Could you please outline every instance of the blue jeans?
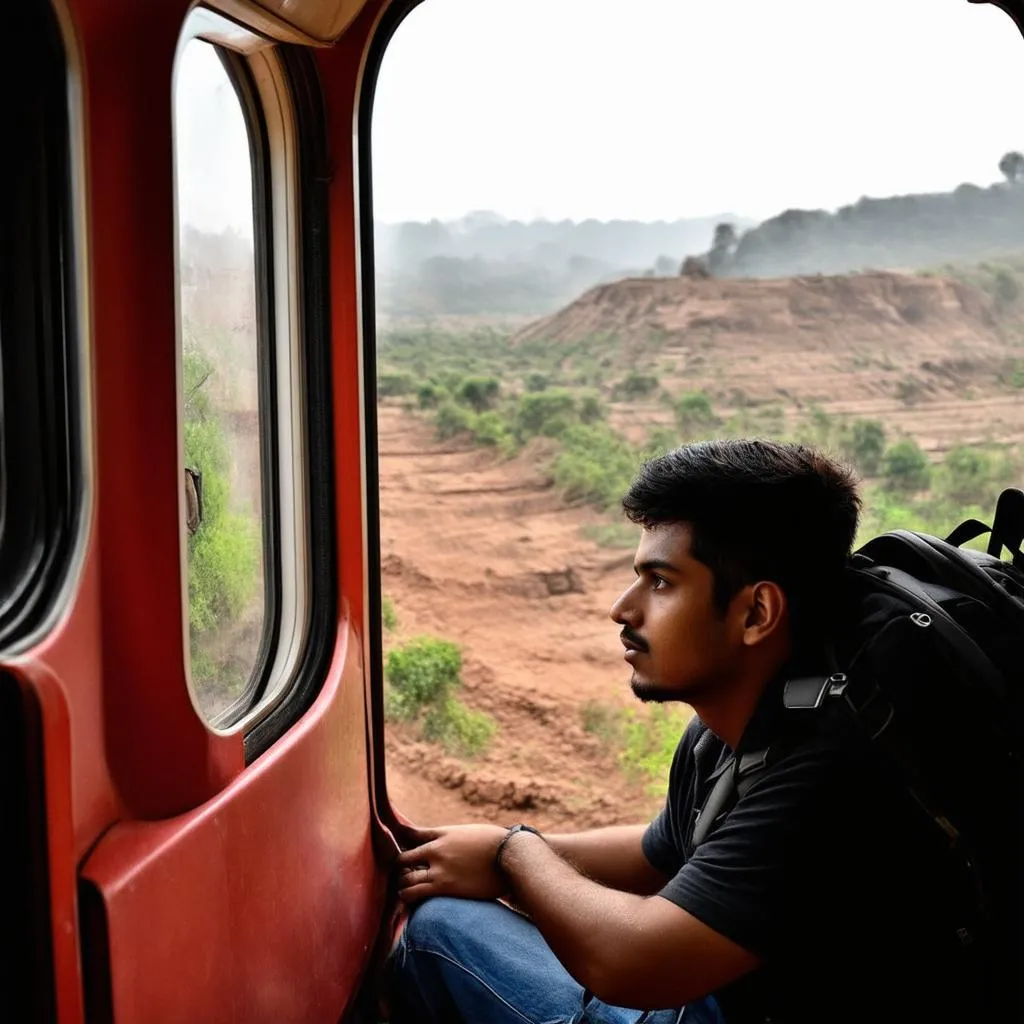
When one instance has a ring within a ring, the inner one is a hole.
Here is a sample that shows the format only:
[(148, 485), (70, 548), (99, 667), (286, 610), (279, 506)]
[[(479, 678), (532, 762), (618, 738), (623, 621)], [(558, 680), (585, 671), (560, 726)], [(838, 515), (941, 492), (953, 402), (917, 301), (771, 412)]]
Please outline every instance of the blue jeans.
[(711, 997), (682, 1009), (644, 1011), (606, 1005), (585, 991), (565, 970), (532, 922), (499, 903), (436, 897), (416, 908), (388, 962), (389, 993), (394, 1024), (725, 1024), (716, 1003)]

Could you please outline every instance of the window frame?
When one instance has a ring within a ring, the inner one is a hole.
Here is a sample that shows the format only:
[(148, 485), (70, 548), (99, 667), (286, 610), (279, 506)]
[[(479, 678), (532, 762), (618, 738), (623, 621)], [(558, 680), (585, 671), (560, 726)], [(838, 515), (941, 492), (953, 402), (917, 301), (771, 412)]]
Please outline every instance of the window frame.
[[(191, 649), (188, 620), (188, 569), (183, 496), (181, 514), (183, 629), (188, 690), (197, 713), (213, 732), (243, 734), (247, 764), (260, 755), (310, 707), (326, 676), (333, 647), (337, 587), (334, 528), (334, 494), (330, 373), (329, 278), (327, 267), (326, 145), (323, 136), (323, 104), (312, 58), (299, 47), (281, 45), (207, 8), (194, 6), (184, 24), (178, 54), (194, 38), (214, 46), (240, 101), (249, 140), (253, 198), (253, 248), (255, 281), (265, 598), (264, 629), (254, 668), (241, 695), (211, 720), (199, 708), (191, 675)], [(178, 291), (178, 362), (179, 416), (182, 410), (181, 305)], [(180, 467), (184, 472), (184, 433), (179, 425)]]
[[(91, 494), (88, 485), (89, 439), (88, 316), (84, 246), (84, 162), (79, 65), (67, 15), (59, 3), (37, 0), (11, 12), (21, 25), (27, 46), (39, 48), (34, 59), (25, 55), (10, 65), (14, 74), (25, 67), (42, 68), (37, 89), (27, 90), (36, 106), (23, 112), (21, 154), (32, 150), (33, 166), (11, 162), (3, 166), (11, 205), (21, 213), (16, 224), (6, 217), (0, 307), (7, 310), (8, 330), (0, 330), (0, 602), (0, 652), (16, 655), (38, 643), (55, 626), (67, 607), (83, 566)], [(28, 467), (27, 480), (13, 480), (11, 471)], [(3, 429), (9, 419), (18, 424), (18, 430)], [(29, 484), (19, 493), (11, 484)], [(12, 336), (4, 347), (2, 335)]]
[[(218, 40), (205, 38), (204, 30), (217, 21), (203, 13), (194, 22), (190, 14), (178, 46), (174, 70), (188, 45), (197, 41), (212, 47), (234, 92), (245, 126), (248, 141), (253, 207), (253, 264), (255, 305), (256, 363), (258, 386), (258, 437), (261, 493), (260, 526), (263, 584), (263, 608), (261, 636), (249, 676), (241, 692), (221, 711), (211, 716), (202, 709), (192, 671), (192, 647), (188, 621), (189, 569), (187, 547), (183, 555), (183, 579), (187, 684), (194, 707), (213, 731), (231, 732), (258, 700), (266, 686), (268, 668), (277, 640), (280, 624), (280, 541), (277, 523), (277, 444), (273, 426), (276, 412), (275, 353), (275, 325), (273, 319), (273, 269), (267, 256), (273, 249), (272, 224), (268, 215), (269, 197), (268, 151), (261, 109), (245, 59)], [(180, 365), (183, 355), (183, 317), (180, 286), (181, 224), (176, 233), (177, 312), (178, 360)], [(181, 480), (184, 474), (184, 416), (179, 421), (182, 451)], [(175, 182), (180, 171), (175, 165)], [(179, 364), (179, 379), (184, 376)], [(179, 416), (183, 408), (179, 398)]]
[(372, 129), (377, 83), (385, 54), (395, 34), (408, 15), (425, 0), (395, 0), (385, 11), (378, 24), (367, 52), (357, 115), (357, 153), (359, 232), (361, 267), (362, 381), (365, 479), (364, 498), (364, 526), (365, 548), (364, 607), (366, 611), (366, 627), (364, 631), (364, 655), (370, 678), (370, 714), (372, 734), (377, 740), (372, 744), (374, 805), (382, 823), (391, 830), (401, 827), (388, 796), (385, 752), (384, 673), (382, 615), (379, 444), (378, 421), (376, 290), (376, 258), (374, 232)]

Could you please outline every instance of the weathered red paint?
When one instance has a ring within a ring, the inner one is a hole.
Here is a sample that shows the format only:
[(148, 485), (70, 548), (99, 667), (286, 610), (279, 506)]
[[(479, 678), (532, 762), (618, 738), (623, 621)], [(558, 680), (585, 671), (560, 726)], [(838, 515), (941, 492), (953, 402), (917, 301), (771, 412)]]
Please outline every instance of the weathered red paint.
[(219, 795), (191, 813), (161, 822), (126, 822), (115, 827), (85, 865), (83, 875), (102, 892), (108, 926), (114, 1018), (120, 1024), (155, 1024), (189, 1020), (227, 1022), (336, 1022), (359, 983), (382, 914), (380, 876), (373, 859), (362, 725), (362, 667), (357, 634), (343, 629), (328, 682), (313, 708), (269, 753), (249, 767)]
[[(82, 965), (110, 964), (108, 983), (118, 1023), (174, 1021), (338, 1021), (366, 967), (383, 908), (383, 868), (374, 860), (367, 716), (368, 680), (362, 658), (364, 563), (363, 552), (357, 239), (353, 128), (363, 55), (384, 0), (368, 5), (335, 47), (316, 53), (324, 84), (333, 179), (330, 189), (331, 297), (340, 619), (331, 669), (316, 703), (293, 728), (251, 766), (244, 767), (241, 736), (216, 736), (197, 716), (185, 688), (180, 549), (171, 106), (171, 67), (188, 0), (68, 0), (84, 75), (94, 387), (92, 500), (85, 564), (61, 621), (42, 643), (7, 666), (41, 706), (54, 965), (60, 1024), (85, 1020)], [(80, 881), (99, 898), (109, 947), (94, 948), (103, 931), (81, 935), (76, 889)]]
[(196, 715), (185, 686), (179, 529), (178, 412), (177, 405), (171, 82), (175, 49), (188, 6), (185, 0), (155, 0), (142, 4), (113, 0), (73, 0), (86, 73), (87, 118), (95, 361), (95, 402), (98, 495), (97, 540), (101, 563), (101, 626), (107, 759), (114, 782), (131, 815), (155, 819), (190, 809), (216, 793), (242, 766), (241, 739), (214, 736)]

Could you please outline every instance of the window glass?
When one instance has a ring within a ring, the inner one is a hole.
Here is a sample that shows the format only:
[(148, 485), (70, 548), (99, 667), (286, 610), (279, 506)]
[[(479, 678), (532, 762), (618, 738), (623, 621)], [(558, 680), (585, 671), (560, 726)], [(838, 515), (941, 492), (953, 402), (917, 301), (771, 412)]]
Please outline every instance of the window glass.
[(568, 828), (647, 820), (659, 804), (687, 708), (636, 702), (609, 606), (630, 581), (637, 531), (622, 518), (618, 504), (645, 456), (699, 438), (755, 435), (811, 441), (853, 464), (864, 481), (860, 542), (900, 525), (943, 535), (971, 515), (990, 522), (999, 489), (1024, 481), (1024, 139), (1016, 100), (1023, 41), (1004, 12), (955, 0), (872, 0), (844, 9), (814, 0), (723, 3), (433, 0), (410, 11), (382, 59), (373, 118), (381, 580), (389, 790), (397, 807), (423, 824), (459, 820), (510, 821), (521, 811), (538, 827)]
[(193, 690), (202, 712), (212, 721), (243, 694), (259, 659), (266, 615), (263, 528), (264, 463), (261, 454), (260, 363), (254, 254), (253, 174), (247, 125), (238, 94), (216, 47), (194, 38), (181, 49), (175, 73), (175, 151), (179, 233), (180, 314), (186, 509), (189, 647)]
[(45, 624), (71, 560), (82, 489), (82, 470), (78, 441), (79, 396), (77, 370), (75, 251), (72, 242), (70, 133), (65, 55), (58, 25), (48, 4), (21, 4), (0, 36), (0, 87), (9, 99), (5, 109), (5, 157), (0, 163), (0, 501), (0, 650), (29, 642)]

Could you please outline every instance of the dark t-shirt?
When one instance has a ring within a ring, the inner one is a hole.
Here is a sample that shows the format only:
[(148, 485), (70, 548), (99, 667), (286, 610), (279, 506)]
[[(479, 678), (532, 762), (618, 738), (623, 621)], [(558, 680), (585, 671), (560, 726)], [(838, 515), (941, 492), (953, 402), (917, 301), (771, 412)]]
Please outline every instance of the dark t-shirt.
[(839, 726), (823, 728), (818, 715), (783, 709), (780, 686), (770, 688), (743, 736), (740, 751), (770, 749), (780, 752), (688, 860), (692, 823), (713, 784), (710, 777), (733, 753), (715, 735), (709, 735), (695, 764), (695, 744), (707, 730), (696, 718), (684, 733), (674, 758), (665, 808), (646, 830), (642, 846), (650, 862), (671, 879), (659, 894), (762, 959), (763, 967), (716, 994), (728, 1023), (821, 1024), (982, 1020), (980, 995), (972, 991), (948, 895), (954, 886), (947, 854), (926, 820), (860, 737)]

